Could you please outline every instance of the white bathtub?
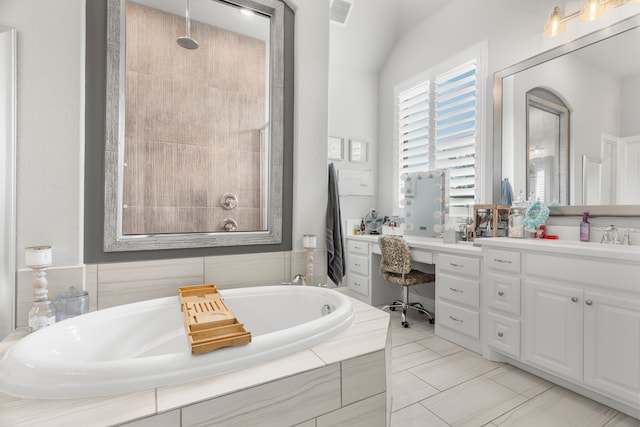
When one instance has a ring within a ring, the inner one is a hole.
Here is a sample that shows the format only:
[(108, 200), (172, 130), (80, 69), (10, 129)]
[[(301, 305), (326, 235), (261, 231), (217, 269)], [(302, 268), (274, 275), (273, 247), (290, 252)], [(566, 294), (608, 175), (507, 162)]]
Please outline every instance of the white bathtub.
[[(330, 338), (347, 329), (353, 323), (354, 315), (350, 299), (341, 293), (325, 288), (298, 286), (265, 286), (220, 291), (227, 305), (252, 334), (252, 342), (241, 346), (225, 348), (199, 355), (191, 355), (177, 296), (157, 299), (119, 306), (94, 312), (66, 320), (33, 333), (19, 341), (8, 351), (0, 362), (0, 390), (15, 396), (31, 398), (72, 398), (116, 394), (176, 384), (254, 365), (306, 349)], [(322, 314), (327, 312), (325, 305), (331, 307), (329, 314)]]

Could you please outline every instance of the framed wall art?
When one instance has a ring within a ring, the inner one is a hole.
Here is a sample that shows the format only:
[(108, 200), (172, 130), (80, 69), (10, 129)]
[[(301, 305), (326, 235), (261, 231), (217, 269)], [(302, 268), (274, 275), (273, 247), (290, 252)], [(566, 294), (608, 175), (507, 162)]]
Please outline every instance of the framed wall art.
[(368, 161), (368, 143), (363, 141), (355, 140), (350, 140), (349, 145), (349, 160), (352, 162), (363, 163)]
[(328, 139), (328, 159), (333, 160), (344, 160), (344, 148), (343, 150), (344, 143), (344, 139), (339, 137), (334, 137), (330, 136)]

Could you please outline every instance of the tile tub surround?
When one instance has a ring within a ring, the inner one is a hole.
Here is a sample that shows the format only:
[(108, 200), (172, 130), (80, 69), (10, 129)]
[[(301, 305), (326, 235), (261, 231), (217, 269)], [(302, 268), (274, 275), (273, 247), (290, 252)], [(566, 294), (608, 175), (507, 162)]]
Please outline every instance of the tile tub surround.
[[(214, 283), (221, 289), (251, 286), (272, 285), (290, 281), (295, 274), (304, 274), (306, 263), (306, 251), (291, 251), (161, 260), (86, 265), (65, 267), (53, 267), (47, 270), (49, 295), (53, 300), (57, 294), (73, 286), (87, 290), (90, 297), (90, 311), (150, 299), (176, 295), (178, 287), (208, 283)], [(33, 277), (32, 270), (26, 269), (18, 271), (17, 302), (17, 327), (25, 327), (28, 323), (28, 315), (33, 297)], [(318, 248), (314, 253), (314, 271), (319, 272), (326, 281), (326, 251)]]
[[(131, 423), (132, 426), (186, 426), (208, 424), (231, 426), (262, 425), (294, 425), (305, 423), (316, 426), (338, 426), (343, 425), (384, 426), (391, 410), (387, 372), (390, 368), (389, 314), (353, 299), (356, 320), (350, 329), (334, 338), (304, 351), (270, 362), (239, 371), (182, 384), (139, 392), (100, 398), (49, 400), (20, 399), (0, 393), (0, 426), (65, 425), (88, 425), (105, 426)], [(16, 331), (0, 345), (0, 350), (3, 354), (12, 342), (20, 337), (20, 331)]]

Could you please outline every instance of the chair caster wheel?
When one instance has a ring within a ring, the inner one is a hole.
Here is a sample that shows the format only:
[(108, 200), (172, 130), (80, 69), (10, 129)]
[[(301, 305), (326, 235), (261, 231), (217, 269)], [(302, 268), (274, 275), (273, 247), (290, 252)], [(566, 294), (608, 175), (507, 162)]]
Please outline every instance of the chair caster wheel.
[(390, 312), (391, 311), (395, 311), (397, 309), (394, 307), (389, 307)]
[(402, 326), (405, 328), (408, 328), (409, 327), (409, 323), (407, 322), (402, 322)]
[(433, 319), (429, 319), (429, 323), (433, 325), (435, 322), (435, 320)]

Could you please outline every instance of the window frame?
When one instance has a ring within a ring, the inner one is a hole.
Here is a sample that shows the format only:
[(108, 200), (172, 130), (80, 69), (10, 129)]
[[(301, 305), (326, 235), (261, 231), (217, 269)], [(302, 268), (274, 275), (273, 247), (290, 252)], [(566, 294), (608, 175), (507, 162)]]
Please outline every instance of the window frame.
[(490, 157), (486, 142), (484, 121), (486, 105), (486, 83), (487, 73), (486, 69), (487, 43), (483, 41), (399, 83), (394, 86), (393, 95), (393, 184), (394, 215), (400, 214), (402, 208), (400, 204), (401, 193), (400, 189), (399, 144), (400, 140), (399, 133), (398, 100), (402, 93), (425, 82), (430, 80), (429, 153), (429, 170), (435, 169), (435, 101), (436, 102), (434, 89), (436, 78), (440, 75), (453, 70), (471, 61), (476, 61), (476, 122), (475, 163), (476, 167), (475, 176), (475, 188), (474, 203), (476, 204), (485, 199), (486, 193), (484, 183), (491, 180), (486, 178), (491, 166), (486, 164)]

